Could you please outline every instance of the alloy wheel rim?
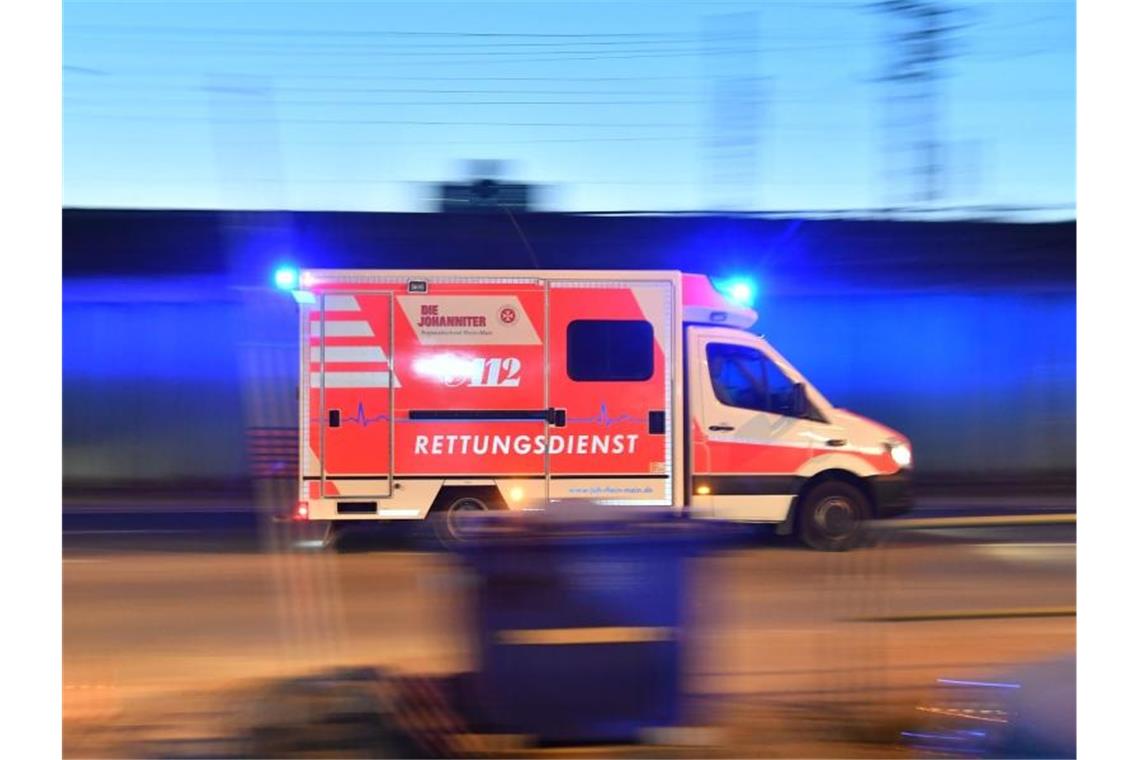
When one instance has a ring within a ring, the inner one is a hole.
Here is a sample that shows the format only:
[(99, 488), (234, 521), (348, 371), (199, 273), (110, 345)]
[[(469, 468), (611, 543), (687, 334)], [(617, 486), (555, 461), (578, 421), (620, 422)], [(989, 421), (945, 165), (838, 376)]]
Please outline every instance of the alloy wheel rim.
[(821, 501), (814, 511), (814, 518), (817, 526), (827, 535), (833, 537), (842, 537), (850, 534), (858, 523), (854, 505), (849, 499), (839, 496), (832, 496)]
[(446, 518), (447, 527), (449, 535), (454, 539), (460, 539), (462, 535), (458, 528), (456, 520), (456, 515), (463, 513), (480, 512), (487, 511), (487, 506), (482, 502), (473, 498), (465, 498), (459, 500), (451, 505), (448, 510)]

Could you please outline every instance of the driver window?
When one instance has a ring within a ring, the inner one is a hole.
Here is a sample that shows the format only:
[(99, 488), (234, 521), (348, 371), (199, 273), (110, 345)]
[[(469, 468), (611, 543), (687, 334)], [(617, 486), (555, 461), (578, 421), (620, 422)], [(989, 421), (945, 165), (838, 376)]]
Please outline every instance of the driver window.
[(787, 416), (795, 416), (795, 384), (765, 355), (757, 349), (737, 344), (710, 343), (705, 346), (712, 386), (717, 399), (725, 405)]

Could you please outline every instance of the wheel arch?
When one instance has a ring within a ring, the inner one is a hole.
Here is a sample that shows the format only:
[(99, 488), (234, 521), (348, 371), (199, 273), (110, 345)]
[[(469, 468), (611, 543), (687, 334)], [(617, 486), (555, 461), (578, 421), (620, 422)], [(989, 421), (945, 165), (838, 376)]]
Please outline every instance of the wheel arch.
[(461, 498), (468, 497), (476, 498), (486, 503), (489, 509), (494, 510), (507, 509), (506, 503), (498, 487), (493, 484), (465, 485), (444, 485), (440, 488), (427, 513), (428, 516), (443, 510), (448, 506)]
[(864, 496), (870, 509), (872, 515), (877, 515), (878, 509), (874, 494), (865, 476), (857, 474), (848, 469), (838, 468), (831, 468), (822, 470), (807, 478), (800, 486), (790, 506), (787, 519), (781, 527), (781, 532), (793, 532), (799, 520), (800, 507), (805, 496), (820, 483), (832, 481), (842, 482), (853, 486)]

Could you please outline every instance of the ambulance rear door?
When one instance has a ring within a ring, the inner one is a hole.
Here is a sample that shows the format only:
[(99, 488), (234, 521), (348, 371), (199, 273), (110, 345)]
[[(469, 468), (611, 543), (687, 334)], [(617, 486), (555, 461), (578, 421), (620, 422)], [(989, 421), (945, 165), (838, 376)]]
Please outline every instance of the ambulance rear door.
[(309, 448), (319, 459), (319, 474), (309, 475), (315, 498), (386, 498), (392, 494), (393, 430), (393, 400), (398, 381), (392, 371), (393, 293), (335, 286), (316, 294), (316, 306), (308, 311), (308, 370)]

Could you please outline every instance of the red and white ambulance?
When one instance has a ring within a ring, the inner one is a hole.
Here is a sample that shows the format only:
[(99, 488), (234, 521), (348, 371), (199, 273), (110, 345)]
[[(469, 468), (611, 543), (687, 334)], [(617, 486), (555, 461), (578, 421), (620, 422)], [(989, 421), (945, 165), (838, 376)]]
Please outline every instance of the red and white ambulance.
[(703, 517), (773, 524), (816, 548), (841, 549), (853, 544), (863, 519), (898, 514), (910, 507), (911, 450), (904, 435), (834, 406), (761, 337), (749, 331), (758, 314), (718, 291), (708, 277), (671, 271), (451, 271), (313, 270), (301, 272), (294, 295), (300, 305), (301, 354), (299, 498), (294, 518), (314, 521), (433, 520), (446, 531), (454, 527), (454, 514), (467, 510), (545, 508), (575, 499), (617, 505), (660, 505)]

